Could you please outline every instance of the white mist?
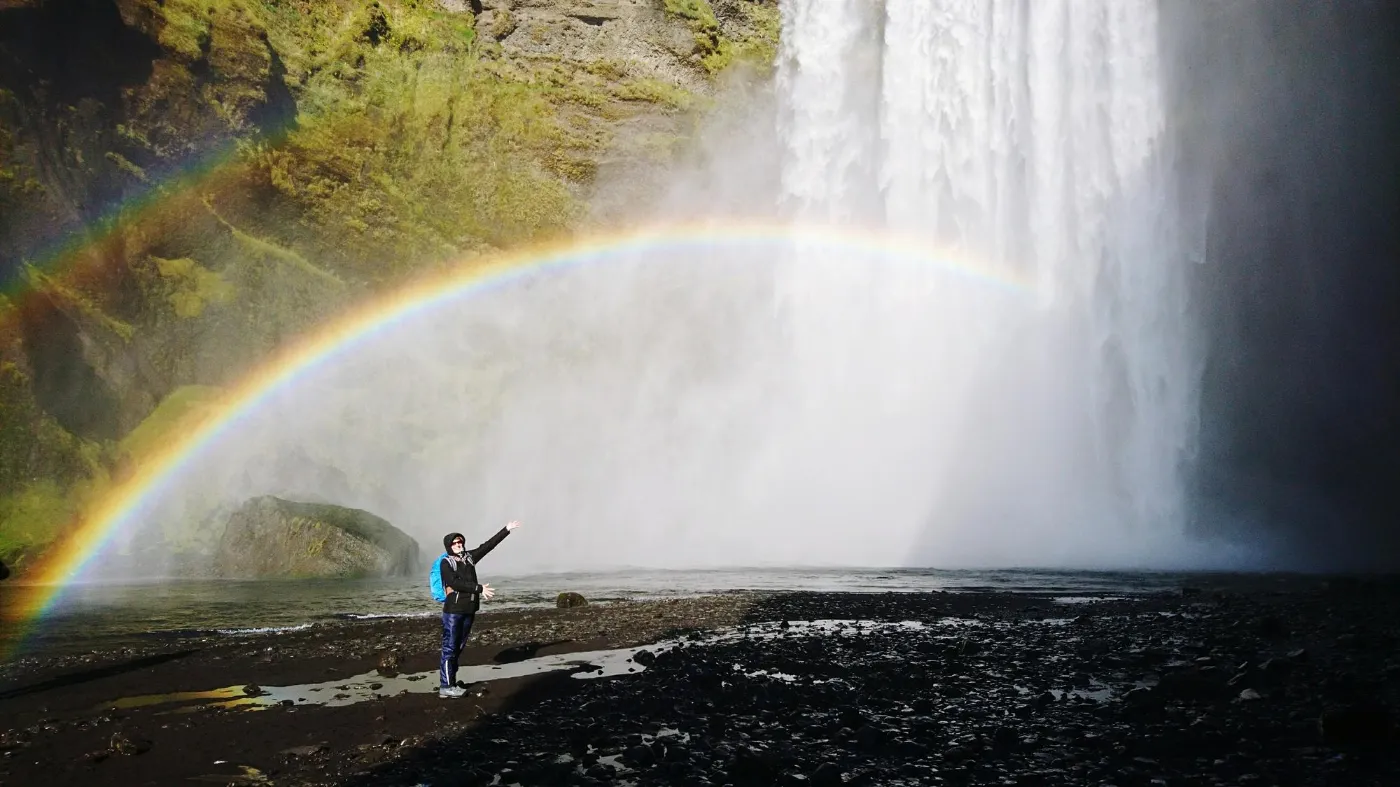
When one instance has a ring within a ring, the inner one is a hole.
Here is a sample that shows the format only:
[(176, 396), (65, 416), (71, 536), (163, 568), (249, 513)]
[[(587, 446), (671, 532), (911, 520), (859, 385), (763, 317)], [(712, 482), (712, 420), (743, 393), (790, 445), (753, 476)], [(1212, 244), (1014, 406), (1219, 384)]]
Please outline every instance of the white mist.
[[(886, 0), (786, 0), (775, 82), (716, 119), (696, 167), (670, 173), (665, 197), (636, 222), (713, 219), (718, 232), (734, 220), (830, 224), (917, 237), (953, 266), (806, 243), (678, 247), (587, 262), (464, 298), (380, 334), (282, 392), (193, 465), (161, 500), (152, 522), (269, 492), (369, 508), (416, 536), (431, 555), (449, 529), (483, 539), (511, 517), (526, 523), (492, 558), (494, 571), (571, 570), (624, 566), (783, 565), (1169, 567), (1217, 563), (1184, 537), (1181, 468), (1193, 448), (1199, 364), (1188, 321), (1154, 0)], [(954, 268), (1002, 271), (1019, 289)]]

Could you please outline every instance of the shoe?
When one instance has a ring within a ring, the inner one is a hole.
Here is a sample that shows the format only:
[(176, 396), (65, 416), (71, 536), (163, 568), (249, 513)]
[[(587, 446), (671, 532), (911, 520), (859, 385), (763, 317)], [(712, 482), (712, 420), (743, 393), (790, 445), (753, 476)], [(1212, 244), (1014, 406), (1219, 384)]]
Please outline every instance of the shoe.
[(442, 698), (459, 698), (465, 695), (465, 690), (456, 686), (450, 687), (443, 687), (439, 689), (439, 696)]

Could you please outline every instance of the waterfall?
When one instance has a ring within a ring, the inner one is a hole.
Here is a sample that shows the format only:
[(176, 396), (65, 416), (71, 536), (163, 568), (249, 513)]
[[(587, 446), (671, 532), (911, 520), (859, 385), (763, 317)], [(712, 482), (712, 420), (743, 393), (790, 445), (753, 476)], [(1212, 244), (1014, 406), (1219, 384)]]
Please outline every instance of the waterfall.
[[(911, 455), (928, 490), (927, 531), (914, 560), (1044, 560), (1046, 544), (1059, 544), (1059, 559), (1129, 563), (1160, 558), (1163, 546), (1177, 546), (1183, 520), (1180, 466), (1192, 447), (1199, 373), (1188, 326), (1184, 262), (1177, 221), (1155, 0), (786, 0), (777, 84), (783, 206), (794, 220), (851, 223), (924, 238), (957, 259), (1013, 271), (1033, 294), (1030, 309), (906, 268), (851, 269), (814, 247), (796, 250), (783, 276), (782, 301), (795, 340), (796, 377), (831, 394), (807, 397), (806, 423), (838, 422), (847, 399), (831, 389), (832, 380), (877, 378), (919, 393), (894, 403), (884, 391), (866, 391), (871, 406), (889, 416), (864, 425), (869, 440), (900, 444), (913, 428), (924, 448)], [(1036, 552), (1016, 555), (1018, 539)]]
[[(443, 534), (520, 518), (533, 528), (493, 559), (497, 571), (636, 566), (765, 565), (1163, 567), (1220, 562), (1219, 556), (1190, 547), (1183, 528), (1181, 463), (1191, 457), (1199, 370), (1187, 310), (1173, 155), (1166, 126), (1155, 0), (784, 0), (779, 60), (771, 91), (739, 103), (732, 131), (701, 133), (696, 146), (718, 153), (666, 171), (666, 197), (639, 210), (636, 221), (713, 218), (709, 243), (686, 240), (635, 250), (626, 245), (490, 287), (386, 327), (267, 399), (160, 496), (164, 520), (198, 519), (195, 511), (268, 493), (365, 507), (433, 545)], [(841, 225), (845, 241), (806, 231), (791, 245), (782, 233), (729, 233), (735, 214), (773, 224)]]

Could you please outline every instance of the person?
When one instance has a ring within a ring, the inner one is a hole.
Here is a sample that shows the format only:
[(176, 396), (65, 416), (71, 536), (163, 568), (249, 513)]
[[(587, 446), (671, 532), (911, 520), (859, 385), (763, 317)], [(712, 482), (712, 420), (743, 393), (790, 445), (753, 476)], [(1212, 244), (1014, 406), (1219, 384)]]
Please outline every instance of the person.
[(442, 641), (439, 697), (462, 697), (466, 689), (457, 683), (456, 677), (461, 653), (473, 626), (474, 618), (482, 600), (490, 600), (495, 594), (489, 584), (479, 584), (475, 566), (521, 524), (512, 520), (488, 540), (472, 550), (465, 549), (465, 537), (459, 533), (451, 533), (444, 537), (445, 553), (439, 558), (438, 573), (445, 600), (442, 611)]

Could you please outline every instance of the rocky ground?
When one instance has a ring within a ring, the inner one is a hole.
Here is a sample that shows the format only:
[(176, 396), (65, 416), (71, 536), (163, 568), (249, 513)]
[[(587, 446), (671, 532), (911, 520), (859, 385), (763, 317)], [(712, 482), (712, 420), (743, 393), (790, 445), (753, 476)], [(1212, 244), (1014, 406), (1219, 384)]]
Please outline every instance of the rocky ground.
[[(162, 707), (100, 712), (102, 702), (142, 691), (168, 690), (178, 659), (139, 671), (66, 684), (34, 674), (0, 690), (5, 718), (18, 726), (4, 734), (0, 782), (57, 784), (102, 779), (132, 784), (184, 781), (293, 784), (706, 784), (1400, 785), (1396, 723), (1400, 584), (1375, 582), (1243, 589), (1186, 589), (1173, 596), (1066, 603), (1047, 597), (998, 593), (733, 595), (696, 600), (537, 612), (487, 623), (469, 660), (480, 662), (665, 640), (633, 657), (633, 673), (584, 680), (591, 667), (491, 682), (456, 701), (416, 693), (338, 707), (302, 706), (160, 715)], [(401, 623), (353, 627), (354, 636), (279, 638), (271, 652), (289, 662), (279, 677), (303, 679), (317, 670), (355, 675), (384, 639), (430, 652), (432, 635)], [(258, 673), (260, 647), (202, 649), (184, 660), (206, 664), (205, 689)], [(431, 668), (431, 653), (407, 658), (401, 670)], [(712, 632), (738, 623), (737, 634), (716, 639)]]

